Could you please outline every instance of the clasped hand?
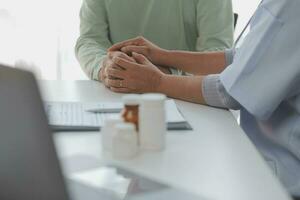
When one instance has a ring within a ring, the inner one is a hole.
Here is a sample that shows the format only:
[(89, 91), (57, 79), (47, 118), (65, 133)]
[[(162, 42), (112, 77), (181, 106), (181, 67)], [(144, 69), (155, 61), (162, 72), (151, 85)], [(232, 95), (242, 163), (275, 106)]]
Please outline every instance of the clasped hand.
[(108, 51), (108, 56), (104, 61), (101, 69), (99, 75), (100, 80), (104, 83), (106, 87), (115, 92), (124, 93), (140, 93), (159, 92), (159, 87), (162, 79), (165, 74), (162, 72), (168, 73), (168, 70), (154, 65), (151, 62), (155, 63), (158, 59), (160, 52), (164, 51), (142, 37), (137, 38), (133, 39), (122, 42), (112, 46)]

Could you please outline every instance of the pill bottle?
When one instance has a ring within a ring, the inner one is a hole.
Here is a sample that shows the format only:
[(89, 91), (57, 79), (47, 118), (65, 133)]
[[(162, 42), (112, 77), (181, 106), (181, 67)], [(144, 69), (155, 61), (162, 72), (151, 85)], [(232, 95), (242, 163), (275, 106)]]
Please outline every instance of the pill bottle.
[(104, 120), (104, 122), (103, 126), (100, 131), (101, 136), (102, 146), (103, 151), (111, 151), (112, 149), (112, 144), (113, 134), (114, 136), (116, 129), (115, 131), (115, 126), (118, 124), (123, 122), (123, 119), (119, 116), (112, 118), (108, 118)]
[(131, 159), (135, 157), (138, 153), (138, 139), (136, 129), (134, 124), (132, 123), (120, 123), (115, 126), (116, 130), (116, 132), (113, 137), (112, 153), (113, 157), (113, 158), (118, 159), (124, 160), (125, 159)]
[(165, 106), (166, 96), (162, 94), (145, 94), (141, 96), (139, 114), (139, 133), (140, 145), (141, 149), (147, 150), (160, 151), (165, 148), (166, 138), (166, 115)]
[(139, 129), (139, 107), (140, 95), (135, 95), (129, 94), (131, 95), (124, 95), (122, 99), (124, 104), (124, 108), (122, 111), (121, 115), (123, 118), (125, 122), (131, 123), (135, 124), (136, 130), (137, 132)]

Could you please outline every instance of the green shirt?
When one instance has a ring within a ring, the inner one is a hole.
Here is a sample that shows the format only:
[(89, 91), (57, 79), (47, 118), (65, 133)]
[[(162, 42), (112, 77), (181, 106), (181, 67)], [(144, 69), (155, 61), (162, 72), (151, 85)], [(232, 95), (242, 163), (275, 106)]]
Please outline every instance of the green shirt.
[(107, 48), (116, 43), (139, 36), (143, 36), (154, 43), (163, 48), (171, 50), (208, 51), (223, 50), (232, 46), (233, 40), (233, 19), (232, 4), (231, 0), (83, 0), (80, 16), (80, 36), (76, 45), (76, 55), (83, 69), (90, 78), (97, 80), (102, 61), (105, 57)]

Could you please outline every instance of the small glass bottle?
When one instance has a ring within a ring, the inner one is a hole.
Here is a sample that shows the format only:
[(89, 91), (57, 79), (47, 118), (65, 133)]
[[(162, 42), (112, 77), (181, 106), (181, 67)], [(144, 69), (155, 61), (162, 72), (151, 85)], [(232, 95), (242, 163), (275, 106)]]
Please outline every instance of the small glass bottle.
[(121, 115), (125, 122), (132, 123), (135, 125), (136, 131), (140, 130), (139, 129), (139, 107), (140, 95), (124, 95), (122, 99), (124, 104), (124, 108), (121, 114)]

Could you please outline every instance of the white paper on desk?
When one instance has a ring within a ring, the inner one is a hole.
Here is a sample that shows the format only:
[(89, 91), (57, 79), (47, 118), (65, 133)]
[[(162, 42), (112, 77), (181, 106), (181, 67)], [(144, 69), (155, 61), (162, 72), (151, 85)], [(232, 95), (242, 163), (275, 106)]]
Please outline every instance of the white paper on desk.
[(68, 178), (74, 181), (77, 181), (86, 185), (97, 189), (106, 191), (115, 195), (118, 196), (118, 199), (123, 199), (126, 197), (131, 180), (117, 173), (116, 169), (107, 167), (103, 167), (96, 169), (87, 171), (79, 172), (73, 174), (68, 176)]
[[(166, 103), (166, 108), (167, 122), (173, 123), (180, 122), (184, 122), (186, 121), (181, 114), (178, 109), (174, 100), (167, 100)], [(122, 110), (123, 106), (124, 106), (123, 103), (119, 102), (108, 102), (104, 103), (90, 103), (84, 104), (84, 109), (87, 110), (94, 110), (96, 109), (106, 111), (108, 114), (111, 109), (113, 111), (118, 110)]]
[[(123, 104), (118, 102), (114, 103), (104, 103), (106, 102), (98, 103), (92, 103), (70, 102), (45, 102), (45, 107), (49, 122), (50, 126), (61, 127), (102, 127), (103, 123), (104, 123), (105, 119), (115, 117), (120, 114), (113, 113), (115, 114), (107, 113), (94, 113), (88, 112), (85, 110), (100, 108), (105, 108), (114, 109), (119, 107), (123, 107)], [(174, 100), (166, 100), (166, 116), (168, 124), (172, 124), (185, 123), (186, 121), (182, 115), (177, 108), (176, 104), (175, 104)]]
[(83, 106), (86, 111), (99, 110), (103, 111), (101, 112), (104, 113), (112, 113), (121, 112), (121, 111), (123, 108), (123, 103), (121, 102), (100, 102), (96, 103), (97, 102), (93, 103), (85, 103)]
[(166, 103), (166, 118), (168, 119), (166, 119), (168, 123), (173, 123), (186, 122), (186, 121), (182, 115), (179, 111), (176, 104), (174, 100), (167, 100)]

